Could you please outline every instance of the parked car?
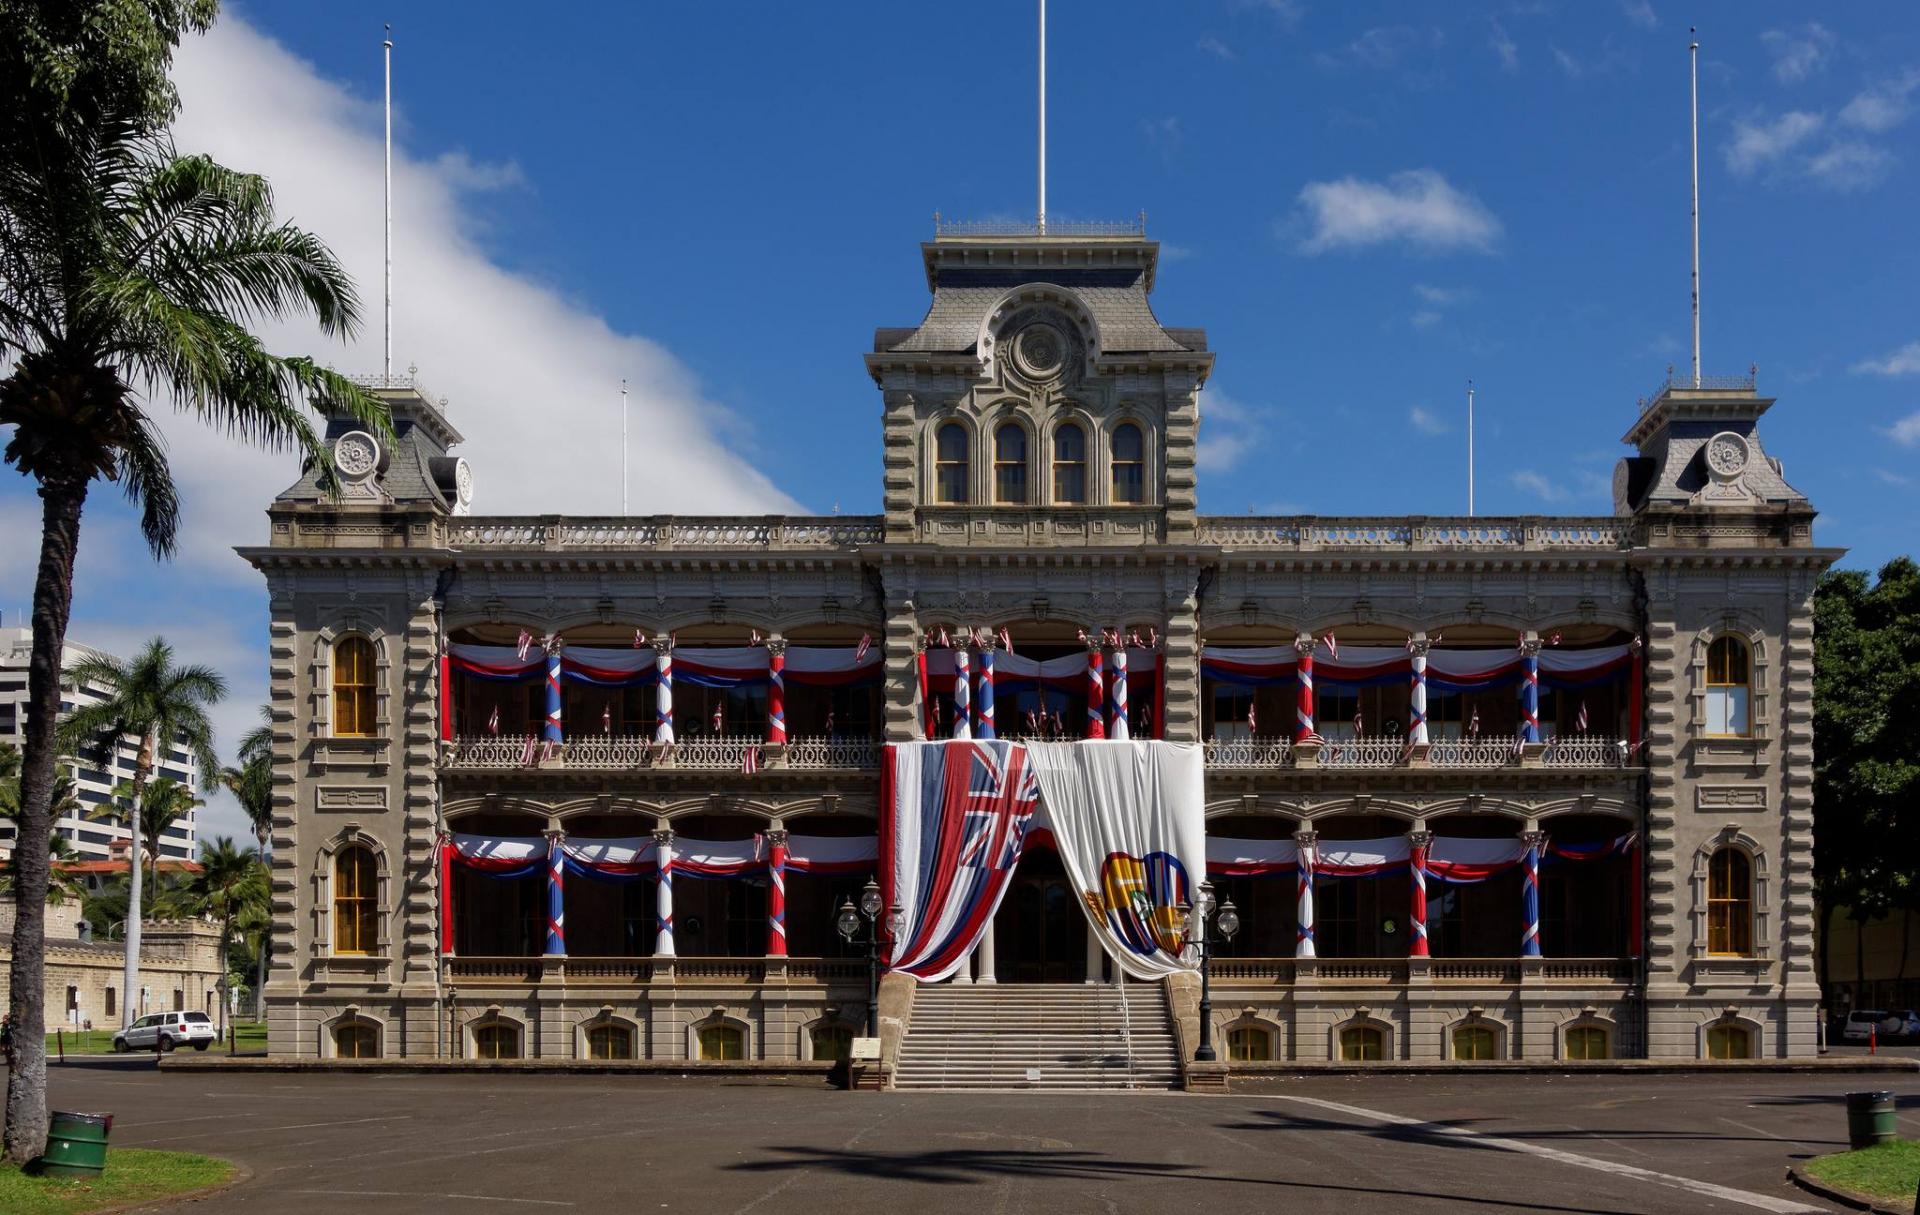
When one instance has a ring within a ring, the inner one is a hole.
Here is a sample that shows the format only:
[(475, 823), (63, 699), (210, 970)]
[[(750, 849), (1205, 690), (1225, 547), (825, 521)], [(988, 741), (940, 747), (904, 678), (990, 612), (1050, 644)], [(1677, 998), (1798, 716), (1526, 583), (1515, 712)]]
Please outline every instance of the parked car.
[(1874, 1032), (1885, 1033), (1882, 1023), (1890, 1016), (1885, 1010), (1865, 1009), (1856, 1009), (1849, 1013), (1842, 1032), (1843, 1040), (1865, 1042)]
[(196, 1011), (172, 1011), (142, 1017), (115, 1035), (112, 1045), (116, 1053), (147, 1049), (169, 1052), (183, 1045), (191, 1045), (195, 1050), (204, 1051), (217, 1039), (217, 1031), (207, 1013)]
[(1881, 1034), (1885, 1036), (1904, 1038), (1920, 1037), (1920, 1011), (1909, 1009), (1890, 1013), (1887, 1020), (1882, 1023)]

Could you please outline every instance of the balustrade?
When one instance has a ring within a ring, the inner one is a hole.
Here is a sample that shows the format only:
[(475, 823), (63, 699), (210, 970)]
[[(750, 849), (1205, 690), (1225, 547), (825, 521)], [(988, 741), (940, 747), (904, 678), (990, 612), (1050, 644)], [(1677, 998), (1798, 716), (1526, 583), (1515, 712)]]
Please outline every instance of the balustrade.
[(1623, 767), (1626, 763), (1628, 747), (1623, 740), (1597, 735), (1578, 734), (1552, 738), (1543, 749), (1542, 762), (1548, 767), (1613, 768)]
[(749, 748), (758, 750), (764, 742), (759, 735), (696, 735), (680, 738), (671, 748), (671, 761), (674, 767), (685, 769), (741, 771)]
[(1430, 767), (1466, 769), (1495, 769), (1519, 762), (1511, 740), (1478, 738), (1471, 739), (1435, 741), (1430, 745), (1426, 762)]
[(1318, 764), (1323, 767), (1358, 769), (1384, 769), (1396, 767), (1407, 759), (1409, 750), (1404, 740), (1396, 736), (1364, 736), (1345, 740), (1326, 739), (1318, 751)]
[(802, 736), (790, 740), (786, 753), (786, 765), (791, 768), (814, 769), (875, 769), (879, 766), (880, 743), (872, 739), (840, 737)]
[(1205, 762), (1208, 767), (1225, 768), (1278, 769), (1292, 766), (1292, 744), (1290, 739), (1275, 737), (1209, 738), (1205, 744)]

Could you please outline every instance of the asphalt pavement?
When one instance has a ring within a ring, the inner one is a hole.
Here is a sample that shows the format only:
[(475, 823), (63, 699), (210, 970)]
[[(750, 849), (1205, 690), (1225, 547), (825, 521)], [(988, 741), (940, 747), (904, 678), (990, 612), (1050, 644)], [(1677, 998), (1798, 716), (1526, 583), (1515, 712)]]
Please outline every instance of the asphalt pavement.
[(731, 1212), (822, 1211), (931, 1215), (1033, 1212), (1448, 1211), (1642, 1213), (1830, 1210), (1783, 1180), (1789, 1162), (1845, 1147), (1844, 1092), (1862, 1086), (1895, 1090), (1903, 1133), (1920, 1137), (1920, 1076), (1855, 1074), (1318, 1076), (1238, 1086), (1233, 1094), (872, 1094), (701, 1078), (541, 1075), (167, 1074), (139, 1059), (53, 1069), (55, 1108), (114, 1112), (113, 1144), (203, 1151), (237, 1160), (253, 1174), (243, 1185), (190, 1206), (193, 1212), (413, 1212), (583, 1210)]

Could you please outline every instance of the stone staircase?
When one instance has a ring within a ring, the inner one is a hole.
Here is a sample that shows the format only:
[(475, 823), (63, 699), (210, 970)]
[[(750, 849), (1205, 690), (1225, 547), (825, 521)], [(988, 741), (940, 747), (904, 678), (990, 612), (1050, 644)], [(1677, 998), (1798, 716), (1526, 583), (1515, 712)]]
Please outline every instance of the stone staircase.
[(1180, 1069), (1164, 992), (1159, 984), (1129, 982), (1125, 984), (1059, 984), (927, 985), (916, 991), (909, 1029), (901, 1047), (893, 1085), (898, 1090), (1126, 1090), (1166, 1090), (1179, 1085)]

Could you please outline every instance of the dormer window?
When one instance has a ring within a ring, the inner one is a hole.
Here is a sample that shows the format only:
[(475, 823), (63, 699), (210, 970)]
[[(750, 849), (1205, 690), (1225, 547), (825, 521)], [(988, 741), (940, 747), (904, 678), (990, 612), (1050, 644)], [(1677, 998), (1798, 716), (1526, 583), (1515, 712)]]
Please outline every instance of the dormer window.
[(1054, 497), (1056, 503), (1078, 505), (1086, 502), (1086, 443), (1085, 432), (1078, 424), (1069, 422), (1055, 428), (1053, 445)]
[(1111, 443), (1112, 457), (1112, 498), (1115, 503), (1137, 504), (1145, 501), (1145, 479), (1144, 440), (1140, 427), (1132, 423), (1124, 423), (1113, 432)]
[(940, 427), (936, 433), (935, 486), (937, 500), (942, 503), (963, 504), (969, 500), (968, 487), (970, 476), (969, 438), (965, 428), (959, 422), (948, 422)]
[(1017, 423), (1005, 423), (996, 430), (994, 441), (994, 465), (995, 501), (1001, 504), (1019, 505), (1027, 503), (1027, 432)]

